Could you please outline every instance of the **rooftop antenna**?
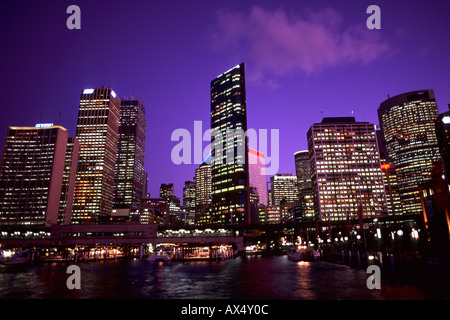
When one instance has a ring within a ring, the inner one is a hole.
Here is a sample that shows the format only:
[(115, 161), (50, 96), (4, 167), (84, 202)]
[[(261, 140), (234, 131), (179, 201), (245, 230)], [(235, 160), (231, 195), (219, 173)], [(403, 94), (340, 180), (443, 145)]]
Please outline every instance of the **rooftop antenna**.
[(322, 116), (322, 120), (324, 116), (323, 114), (323, 110), (320, 111), (320, 112)]
[(349, 110), (351, 111), (351, 115), (354, 116), (354, 110), (353, 109)]
[(61, 112), (59, 112), (58, 126), (59, 125), (61, 125)]

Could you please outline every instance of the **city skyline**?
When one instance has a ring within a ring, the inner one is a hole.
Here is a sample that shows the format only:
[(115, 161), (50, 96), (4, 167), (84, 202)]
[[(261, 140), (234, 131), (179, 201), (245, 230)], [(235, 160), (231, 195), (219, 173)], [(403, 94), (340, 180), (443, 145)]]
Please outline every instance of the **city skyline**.
[(5, 299), (101, 299), (145, 299), (168, 317), (228, 315), (268, 315), (280, 318), (299, 312), (302, 300), (360, 300), (448, 299), (450, 295), (450, 129), (450, 44), (448, 40), (450, 4), (449, 0), (419, 1), (360, 0), (284, 1), (252, 0), (208, 1), (89, 0), (32, 2), (24, 0), (1, 0), (0, 5), (0, 37), (2, 41), (0, 92), (3, 98), (0, 122), (0, 298)]
[[(365, 25), (368, 16), (365, 11), (369, 4), (355, 1), (317, 5), (287, 1), (281, 4), (262, 2), (239, 3), (239, 11), (234, 1), (220, 6), (201, 1), (188, 4), (176, 2), (179, 10), (173, 10), (173, 3), (147, 5), (137, 2), (124, 6), (113, 3), (106, 8), (101, 2), (94, 4), (79, 0), (82, 19), (81, 30), (69, 30), (65, 27), (67, 3), (41, 8), (37, 5), (8, 2), (1, 4), (14, 14), (26, 7), (21, 14), (1, 15), (2, 35), (8, 48), (3, 64), (6, 75), (1, 86), (8, 112), (1, 120), (0, 132), (2, 145), (7, 126), (31, 126), (40, 122), (53, 123), (67, 128), (70, 137), (75, 135), (79, 91), (83, 88), (112, 87), (120, 97), (135, 96), (144, 102), (148, 116), (145, 169), (149, 174), (149, 191), (152, 197), (157, 196), (160, 183), (173, 181), (176, 195), (181, 198), (184, 181), (192, 179), (197, 165), (174, 165), (170, 160), (171, 132), (178, 128), (191, 129), (197, 119), (209, 124), (209, 82), (220, 73), (243, 61), (246, 65), (248, 128), (280, 128), (280, 173), (295, 173), (294, 152), (307, 149), (306, 133), (310, 125), (319, 122), (323, 116), (350, 116), (352, 112), (358, 121), (367, 121), (378, 125), (377, 108), (389, 95), (430, 88), (435, 91), (439, 113), (445, 112), (450, 98), (445, 82), (450, 66), (444, 57), (449, 54), (449, 44), (444, 41), (449, 22), (445, 18), (447, 3), (438, 0), (423, 11), (419, 2), (397, 3), (378, 1), (382, 14), (382, 30), (368, 30)], [(298, 38), (305, 28), (310, 28), (330, 49), (329, 56), (319, 55), (312, 61), (307, 53), (316, 52), (321, 48), (313, 44), (303, 51), (299, 46)], [(276, 43), (261, 23), (263, 18), (272, 29), (283, 30), (285, 35)], [(100, 54), (102, 46), (113, 41), (124, 45), (108, 55)], [(350, 50), (352, 41), (345, 42), (345, 34), (363, 49), (340, 55), (335, 53), (344, 48)], [(235, 32), (233, 25), (252, 27), (259, 32)], [(263, 54), (257, 50), (259, 45), (265, 46), (269, 43), (281, 50), (267, 49)], [(113, 23), (118, 19), (125, 19), (118, 29)], [(297, 53), (300, 59), (289, 58), (289, 53)], [(194, 81), (186, 81), (186, 75), (192, 74)], [(31, 16), (37, 28), (30, 28)], [(285, 45), (292, 42), (291, 52)], [(420, 42), (413, 39), (429, 39)]]

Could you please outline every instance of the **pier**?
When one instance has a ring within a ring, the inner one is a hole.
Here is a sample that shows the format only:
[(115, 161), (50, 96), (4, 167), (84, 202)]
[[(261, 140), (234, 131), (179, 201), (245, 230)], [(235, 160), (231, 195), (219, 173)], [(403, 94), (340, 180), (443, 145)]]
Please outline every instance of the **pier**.
[(177, 230), (173, 232), (158, 232), (158, 224), (82, 224), (80, 225), (57, 225), (50, 227), (45, 237), (24, 237), (16, 231), (8, 238), (3, 237), (1, 244), (2, 251), (15, 252), (21, 249), (34, 249), (40, 261), (57, 262), (71, 261), (76, 263), (81, 262), (130, 258), (147, 259), (153, 255), (167, 255), (172, 260), (227, 260), (245, 251), (243, 236), (236, 235), (225, 232), (219, 232), (199, 230), (195, 232), (181, 232)]

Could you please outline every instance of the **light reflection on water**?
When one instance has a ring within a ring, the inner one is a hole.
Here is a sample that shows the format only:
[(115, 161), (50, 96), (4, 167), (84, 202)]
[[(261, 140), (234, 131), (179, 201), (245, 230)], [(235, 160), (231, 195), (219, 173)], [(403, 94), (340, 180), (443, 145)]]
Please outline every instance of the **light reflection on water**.
[(288, 260), (286, 256), (270, 257), (248, 256), (226, 261), (212, 262), (203, 261), (193, 262), (152, 262), (135, 260), (127, 261), (105, 261), (80, 263), (81, 275), (81, 290), (68, 290), (65, 283), (69, 275), (65, 273), (68, 264), (58, 263), (27, 265), (0, 265), (0, 298), (52, 298), (149, 299), (276, 299), (282, 300), (317, 299), (422, 299), (427, 298), (423, 292), (411, 286), (391, 286), (383, 281), (381, 290), (369, 290), (366, 286), (366, 281), (369, 275), (363, 270), (352, 269), (347, 266), (318, 261), (312, 262), (295, 262)]

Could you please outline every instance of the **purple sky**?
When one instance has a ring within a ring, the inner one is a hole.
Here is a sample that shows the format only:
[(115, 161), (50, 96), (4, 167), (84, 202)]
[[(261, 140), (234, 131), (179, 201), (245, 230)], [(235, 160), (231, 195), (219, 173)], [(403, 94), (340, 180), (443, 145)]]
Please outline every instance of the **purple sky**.
[[(193, 178), (196, 165), (173, 165), (170, 152), (176, 143), (169, 140), (174, 129), (183, 128), (193, 132), (194, 120), (201, 120), (205, 131), (209, 126), (209, 82), (221, 73), (242, 62), (246, 63), (248, 127), (256, 129), (280, 129), (280, 173), (295, 173), (293, 152), (307, 148), (306, 133), (312, 123), (321, 121), (321, 109), (325, 116), (350, 116), (352, 109), (357, 120), (378, 124), (377, 107), (387, 96), (418, 89), (434, 88), (440, 112), (446, 111), (450, 102), (450, 3), (446, 0), (420, 1), (390, 1), (336, 0), (322, 1), (292, 0), (288, 1), (258, 0), (198, 1), (194, 0), (142, 1), (23, 1), (3, 0), (0, 4), (1, 73), (2, 115), (0, 121), (1, 146), (8, 126), (32, 126), (39, 122), (59, 123), (75, 135), (79, 99), (82, 88), (111, 86), (120, 97), (134, 95), (145, 102), (148, 122), (145, 166), (149, 174), (149, 193), (158, 197), (160, 184), (174, 182), (176, 194), (181, 197), (184, 181)], [(67, 30), (66, 25), (66, 8), (73, 3), (81, 8), (81, 30)], [(375, 4), (381, 7), (381, 30), (366, 29), (367, 6)]]

